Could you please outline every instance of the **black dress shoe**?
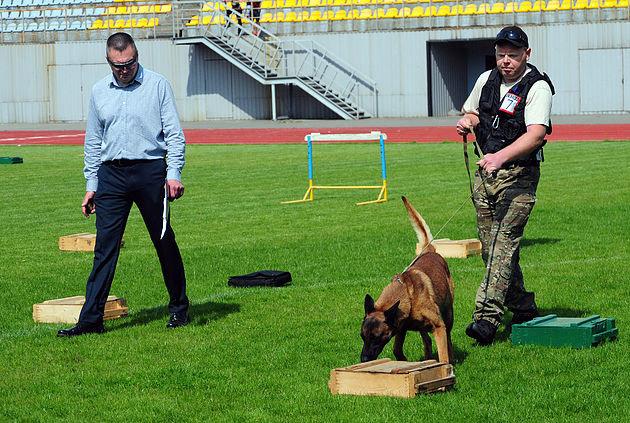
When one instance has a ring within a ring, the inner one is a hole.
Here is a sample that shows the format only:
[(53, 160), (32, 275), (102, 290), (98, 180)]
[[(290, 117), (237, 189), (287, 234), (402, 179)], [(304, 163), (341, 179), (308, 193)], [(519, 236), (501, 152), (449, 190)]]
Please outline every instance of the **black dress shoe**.
[(497, 331), (497, 327), (485, 320), (479, 320), (470, 324), (466, 329), (466, 335), (476, 340), (479, 345), (487, 345), (491, 344)]
[(168, 322), (166, 326), (167, 328), (172, 329), (183, 326), (188, 325), (189, 321), (188, 315), (184, 314), (178, 314), (175, 313), (171, 314)]
[(82, 324), (78, 324), (75, 326), (67, 329), (63, 329), (58, 331), (57, 336), (62, 337), (70, 337), (93, 333), (100, 334), (106, 332), (102, 323), (100, 324), (88, 325)]

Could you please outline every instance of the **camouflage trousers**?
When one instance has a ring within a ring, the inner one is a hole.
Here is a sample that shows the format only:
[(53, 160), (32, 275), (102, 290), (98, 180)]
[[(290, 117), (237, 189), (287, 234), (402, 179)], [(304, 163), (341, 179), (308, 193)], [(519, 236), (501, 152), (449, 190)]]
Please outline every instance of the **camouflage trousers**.
[(506, 169), (501, 169), (494, 174), (490, 174), (478, 169), (475, 176), (473, 199), (477, 215), (478, 236), (482, 244), (482, 257), (486, 267), (485, 274), (476, 295), (473, 321), (484, 319), (497, 326), (500, 324), (505, 308), (513, 312), (529, 312), (536, 309), (533, 293), (526, 291), (519, 262), (520, 243), (527, 222), (536, 200), (536, 191), (540, 175), (539, 166), (513, 166)]

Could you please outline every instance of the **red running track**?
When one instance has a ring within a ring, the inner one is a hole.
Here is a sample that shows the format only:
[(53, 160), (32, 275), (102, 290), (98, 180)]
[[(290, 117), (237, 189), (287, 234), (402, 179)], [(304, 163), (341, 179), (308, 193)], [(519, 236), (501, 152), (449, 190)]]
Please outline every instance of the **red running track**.
[[(286, 144), (303, 142), (305, 135), (313, 132), (328, 133), (362, 133), (379, 130), (387, 134), (389, 143), (458, 141), (462, 139), (456, 134), (454, 126), (361, 127), (341, 128), (279, 128), (215, 129), (190, 129), (184, 130), (188, 144)], [(601, 141), (605, 140), (630, 141), (630, 124), (575, 124), (554, 125), (554, 133), (547, 138), (551, 141)], [(70, 130), (56, 131), (49, 131), (0, 131), (0, 145), (34, 144), (57, 145), (82, 145), (84, 140), (84, 131)]]

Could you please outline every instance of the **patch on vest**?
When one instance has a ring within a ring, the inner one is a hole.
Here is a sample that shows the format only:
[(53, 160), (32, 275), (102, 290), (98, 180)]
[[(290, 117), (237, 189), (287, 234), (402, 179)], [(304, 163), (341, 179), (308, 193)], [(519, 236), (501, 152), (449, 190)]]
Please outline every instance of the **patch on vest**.
[(507, 93), (504, 98), (500, 106), (499, 110), (510, 115), (514, 115), (516, 106), (521, 102), (522, 98), (513, 93)]

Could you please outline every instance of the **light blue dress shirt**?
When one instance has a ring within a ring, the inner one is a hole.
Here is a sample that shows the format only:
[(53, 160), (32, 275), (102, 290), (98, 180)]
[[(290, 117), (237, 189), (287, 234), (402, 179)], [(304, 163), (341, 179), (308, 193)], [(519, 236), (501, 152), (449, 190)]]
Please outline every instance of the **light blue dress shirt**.
[(166, 158), (167, 166), (167, 179), (181, 180), (181, 172), (185, 162), (185, 141), (175, 104), (171, 86), (165, 77), (139, 66), (134, 81), (126, 87), (119, 86), (112, 73), (93, 85), (89, 107), (84, 147), (84, 171), (87, 191), (96, 191), (98, 184), (97, 172), (102, 162), (117, 159), (155, 159)]

